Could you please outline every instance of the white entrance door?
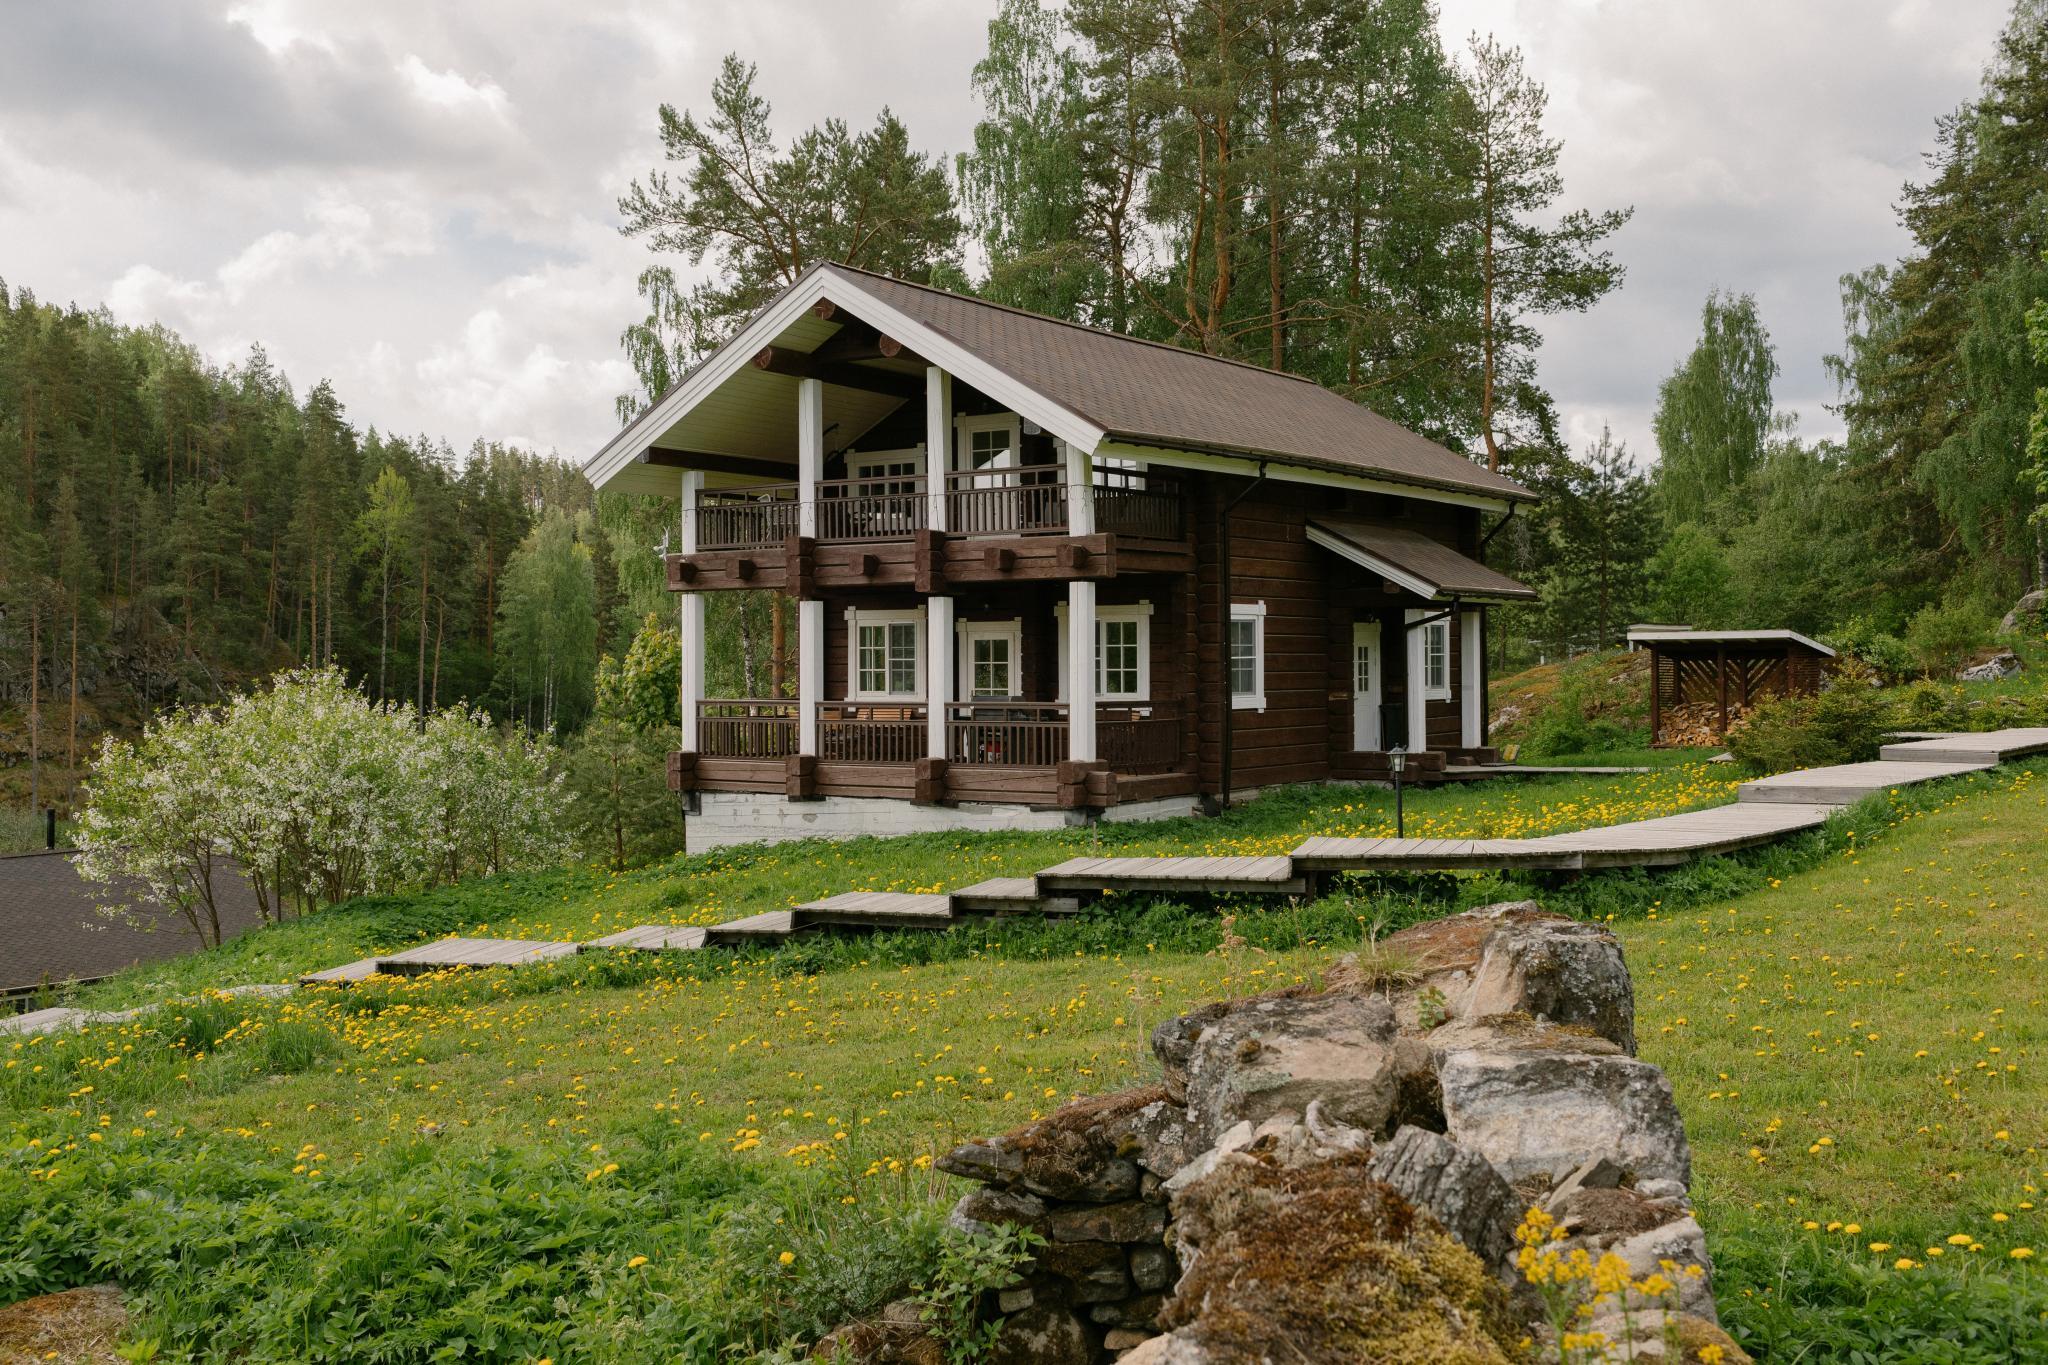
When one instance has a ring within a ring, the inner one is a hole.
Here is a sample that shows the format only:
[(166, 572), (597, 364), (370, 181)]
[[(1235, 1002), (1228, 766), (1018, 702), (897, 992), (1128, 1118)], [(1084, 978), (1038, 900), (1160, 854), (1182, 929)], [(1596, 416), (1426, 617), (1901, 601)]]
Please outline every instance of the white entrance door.
[(1021, 627), (1017, 622), (966, 622), (959, 627), (960, 699), (968, 703), (1010, 700), (1020, 695), (1019, 682)]
[(1382, 748), (1380, 729), (1380, 714), (1382, 694), (1382, 677), (1380, 643), (1380, 623), (1375, 621), (1355, 623), (1353, 632), (1352, 653), (1353, 687), (1353, 748), (1357, 751), (1376, 751)]

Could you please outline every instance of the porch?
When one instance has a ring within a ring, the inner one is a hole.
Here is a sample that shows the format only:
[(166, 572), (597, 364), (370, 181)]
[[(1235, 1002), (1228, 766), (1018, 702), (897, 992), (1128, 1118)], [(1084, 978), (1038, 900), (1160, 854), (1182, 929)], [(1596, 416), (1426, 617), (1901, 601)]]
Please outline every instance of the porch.
[(815, 750), (805, 752), (801, 703), (791, 699), (702, 699), (696, 704), (696, 750), (675, 757), (677, 785), (689, 791), (781, 792), (792, 797), (886, 797), (934, 804), (964, 802), (1079, 808), (1190, 794), (1195, 782), (1184, 761), (1189, 735), (1186, 710), (1176, 701), (1093, 707), (1094, 759), (1076, 761), (1072, 709), (1068, 704), (1008, 700), (952, 701), (936, 708), (917, 702), (822, 702), (817, 706)]

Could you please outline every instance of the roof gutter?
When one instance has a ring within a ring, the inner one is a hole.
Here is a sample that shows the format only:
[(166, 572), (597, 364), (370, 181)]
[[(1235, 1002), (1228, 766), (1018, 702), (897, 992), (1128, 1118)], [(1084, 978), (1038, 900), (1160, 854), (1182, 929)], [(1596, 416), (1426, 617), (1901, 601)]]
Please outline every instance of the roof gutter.
[(1219, 530), (1219, 696), (1222, 713), (1221, 737), (1220, 788), (1213, 801), (1216, 811), (1227, 810), (1231, 804), (1234, 738), (1234, 703), (1231, 691), (1230, 666), (1230, 633), (1233, 616), (1231, 518), (1238, 506), (1267, 481), (1267, 461), (1260, 459), (1256, 476), (1224, 505), (1221, 512)]

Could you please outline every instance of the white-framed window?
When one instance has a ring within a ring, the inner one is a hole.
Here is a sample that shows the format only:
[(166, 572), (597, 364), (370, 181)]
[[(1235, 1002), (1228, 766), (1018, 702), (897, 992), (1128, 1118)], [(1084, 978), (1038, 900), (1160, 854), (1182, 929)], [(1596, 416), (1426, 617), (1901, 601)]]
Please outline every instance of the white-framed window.
[(1231, 702), (1233, 709), (1264, 710), (1266, 705), (1264, 682), (1266, 606), (1263, 601), (1254, 603), (1236, 603), (1232, 604), (1228, 643)]
[(1444, 617), (1419, 627), (1422, 632), (1422, 683), (1425, 699), (1435, 701), (1449, 700), (1452, 694), (1450, 656), (1450, 620)]
[(959, 469), (964, 472), (974, 472), (1015, 469), (1021, 462), (1020, 420), (1016, 413), (1006, 413), (961, 417), (956, 422), (957, 460)]
[(1125, 457), (1102, 457), (1093, 462), (1092, 481), (1095, 487), (1115, 489), (1141, 489), (1146, 487), (1142, 463), (1137, 459)]
[(1021, 654), (1022, 622), (1019, 617), (1006, 621), (969, 621), (957, 623), (956, 630), (960, 699), (967, 702), (1015, 699), (1021, 696)]
[(918, 480), (924, 472), (924, 452), (921, 446), (916, 448), (869, 452), (849, 451), (846, 456), (847, 478), (861, 482), (860, 493), (868, 495), (905, 494), (919, 492)]
[(853, 700), (920, 700), (924, 694), (924, 672), (925, 616), (922, 610), (866, 610), (849, 608), (847, 612), (849, 645), (849, 690)]
[[(1098, 702), (1145, 702), (1150, 700), (1150, 622), (1154, 610), (1150, 602), (1097, 607), (1095, 680)], [(1065, 604), (1055, 605), (1059, 646), (1059, 700), (1067, 700), (1069, 667), (1068, 638)]]

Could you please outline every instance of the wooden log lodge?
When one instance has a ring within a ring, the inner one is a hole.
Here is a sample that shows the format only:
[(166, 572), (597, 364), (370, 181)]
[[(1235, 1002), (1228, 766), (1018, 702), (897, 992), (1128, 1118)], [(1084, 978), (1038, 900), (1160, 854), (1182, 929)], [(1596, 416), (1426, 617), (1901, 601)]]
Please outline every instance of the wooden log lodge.
[[(1112, 334), (834, 264), (813, 267), (585, 464), (596, 488), (679, 498), (681, 539), (666, 572), (681, 604), (681, 744), (670, 760), (671, 785), (689, 795), (692, 848), (741, 839), (1043, 825), (1179, 813), (1277, 784), (1387, 778), (1389, 749), (1406, 747), (1410, 777), (1428, 782), (1451, 765), (1485, 762), (1487, 607), (1536, 595), (1481, 562), (1487, 542), (1530, 491), (1307, 380), (1166, 345)], [(778, 591), (798, 604), (795, 696), (716, 697), (705, 695), (705, 594), (739, 590)]]

